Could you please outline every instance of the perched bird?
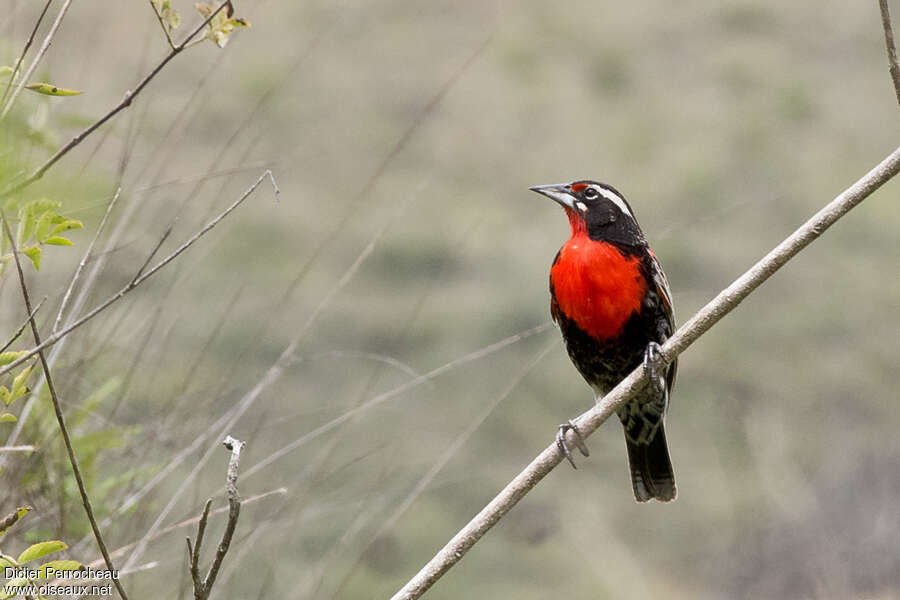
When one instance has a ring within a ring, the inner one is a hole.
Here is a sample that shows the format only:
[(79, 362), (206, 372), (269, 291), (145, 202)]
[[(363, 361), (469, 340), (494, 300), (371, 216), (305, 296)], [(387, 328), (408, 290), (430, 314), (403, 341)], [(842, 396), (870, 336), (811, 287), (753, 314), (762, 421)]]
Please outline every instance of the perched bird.
[[(621, 194), (609, 185), (583, 179), (569, 184), (536, 186), (529, 189), (555, 200), (563, 207), (571, 225), (571, 236), (556, 255), (550, 271), (550, 312), (561, 331), (569, 355), (574, 365), (593, 390), (597, 399), (606, 394), (632, 371), (643, 363), (649, 382), (638, 396), (616, 411), (624, 427), (634, 495), (639, 503), (650, 500), (671, 501), (677, 494), (664, 429), (664, 417), (677, 369), (675, 360), (663, 370), (659, 347), (674, 331), (674, 320), (671, 295), (665, 274), (647, 243), (630, 207)], [(588, 453), (572, 421), (560, 427), (556, 442), (571, 464), (575, 465), (565, 441), (565, 432), (573, 428), (583, 455)]]

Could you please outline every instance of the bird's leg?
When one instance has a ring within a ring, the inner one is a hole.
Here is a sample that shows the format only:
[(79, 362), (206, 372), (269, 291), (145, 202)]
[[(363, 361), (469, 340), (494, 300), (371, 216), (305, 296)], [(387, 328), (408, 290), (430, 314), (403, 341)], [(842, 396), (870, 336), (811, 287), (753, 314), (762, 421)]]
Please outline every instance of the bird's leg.
[(648, 379), (650, 388), (654, 396), (658, 397), (665, 394), (664, 367), (660, 345), (652, 340), (646, 348), (644, 356), (643, 365), (644, 375)]
[(569, 419), (568, 423), (560, 424), (556, 436), (556, 443), (558, 448), (568, 460), (573, 468), (577, 469), (576, 465), (566, 442), (566, 433), (571, 430), (574, 434), (576, 440), (575, 445), (584, 457), (589, 456), (589, 452), (586, 446), (583, 438), (579, 430), (573, 421)]

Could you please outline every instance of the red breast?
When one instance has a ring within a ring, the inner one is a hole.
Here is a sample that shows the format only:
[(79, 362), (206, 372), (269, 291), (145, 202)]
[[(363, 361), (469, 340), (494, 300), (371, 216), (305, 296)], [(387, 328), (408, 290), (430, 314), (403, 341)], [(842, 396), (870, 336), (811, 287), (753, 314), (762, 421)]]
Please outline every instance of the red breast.
[(601, 341), (619, 336), (633, 313), (640, 311), (641, 303), (646, 291), (646, 282), (640, 271), (640, 259), (636, 256), (626, 256), (611, 243), (592, 240), (583, 229), (579, 228), (560, 250), (558, 259), (551, 268), (551, 281), (556, 301), (560, 311), (594, 339)]

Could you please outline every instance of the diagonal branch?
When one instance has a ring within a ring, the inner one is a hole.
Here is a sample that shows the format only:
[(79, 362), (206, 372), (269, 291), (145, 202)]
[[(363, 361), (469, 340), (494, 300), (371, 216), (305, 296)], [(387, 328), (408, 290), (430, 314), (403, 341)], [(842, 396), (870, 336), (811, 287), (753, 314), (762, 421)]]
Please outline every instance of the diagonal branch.
[(900, 67), (898, 63), (889, 7), (888, 0), (879, 0), (879, 4), (881, 13), (887, 51), (889, 62), (889, 69), (897, 98), (899, 104), (900, 102)]
[(121, 187), (119, 187), (108, 203), (106, 210), (101, 220), (95, 233), (75, 271), (63, 297), (52, 330), (54, 333), (59, 330), (65, 310), (68, 304), (70, 297), (91, 254), (96, 243), (104, 229), (111, 212), (117, 201), (121, 193)]
[[(673, 335), (662, 347), (664, 361), (671, 362), (792, 258), (816, 239), (829, 227), (900, 171), (900, 146), (877, 166), (834, 199), (702, 308)], [(416, 575), (393, 596), (391, 600), (412, 600), (420, 597), (453, 566), (520, 500), (562, 461), (564, 457), (553, 442), (546, 448), (437, 553)], [(591, 409), (574, 420), (583, 437), (590, 435), (622, 405), (633, 397), (646, 383), (640, 366), (621, 382)]]

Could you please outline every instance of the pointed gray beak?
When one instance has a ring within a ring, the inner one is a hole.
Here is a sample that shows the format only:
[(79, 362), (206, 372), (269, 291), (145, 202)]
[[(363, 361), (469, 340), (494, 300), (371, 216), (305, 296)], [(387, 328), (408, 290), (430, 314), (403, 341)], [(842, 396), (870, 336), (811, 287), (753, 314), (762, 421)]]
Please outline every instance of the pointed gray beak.
[(553, 184), (530, 187), (529, 189), (545, 196), (555, 201), (564, 207), (574, 210), (575, 208), (574, 203), (575, 199), (570, 192), (570, 186), (567, 184)]

